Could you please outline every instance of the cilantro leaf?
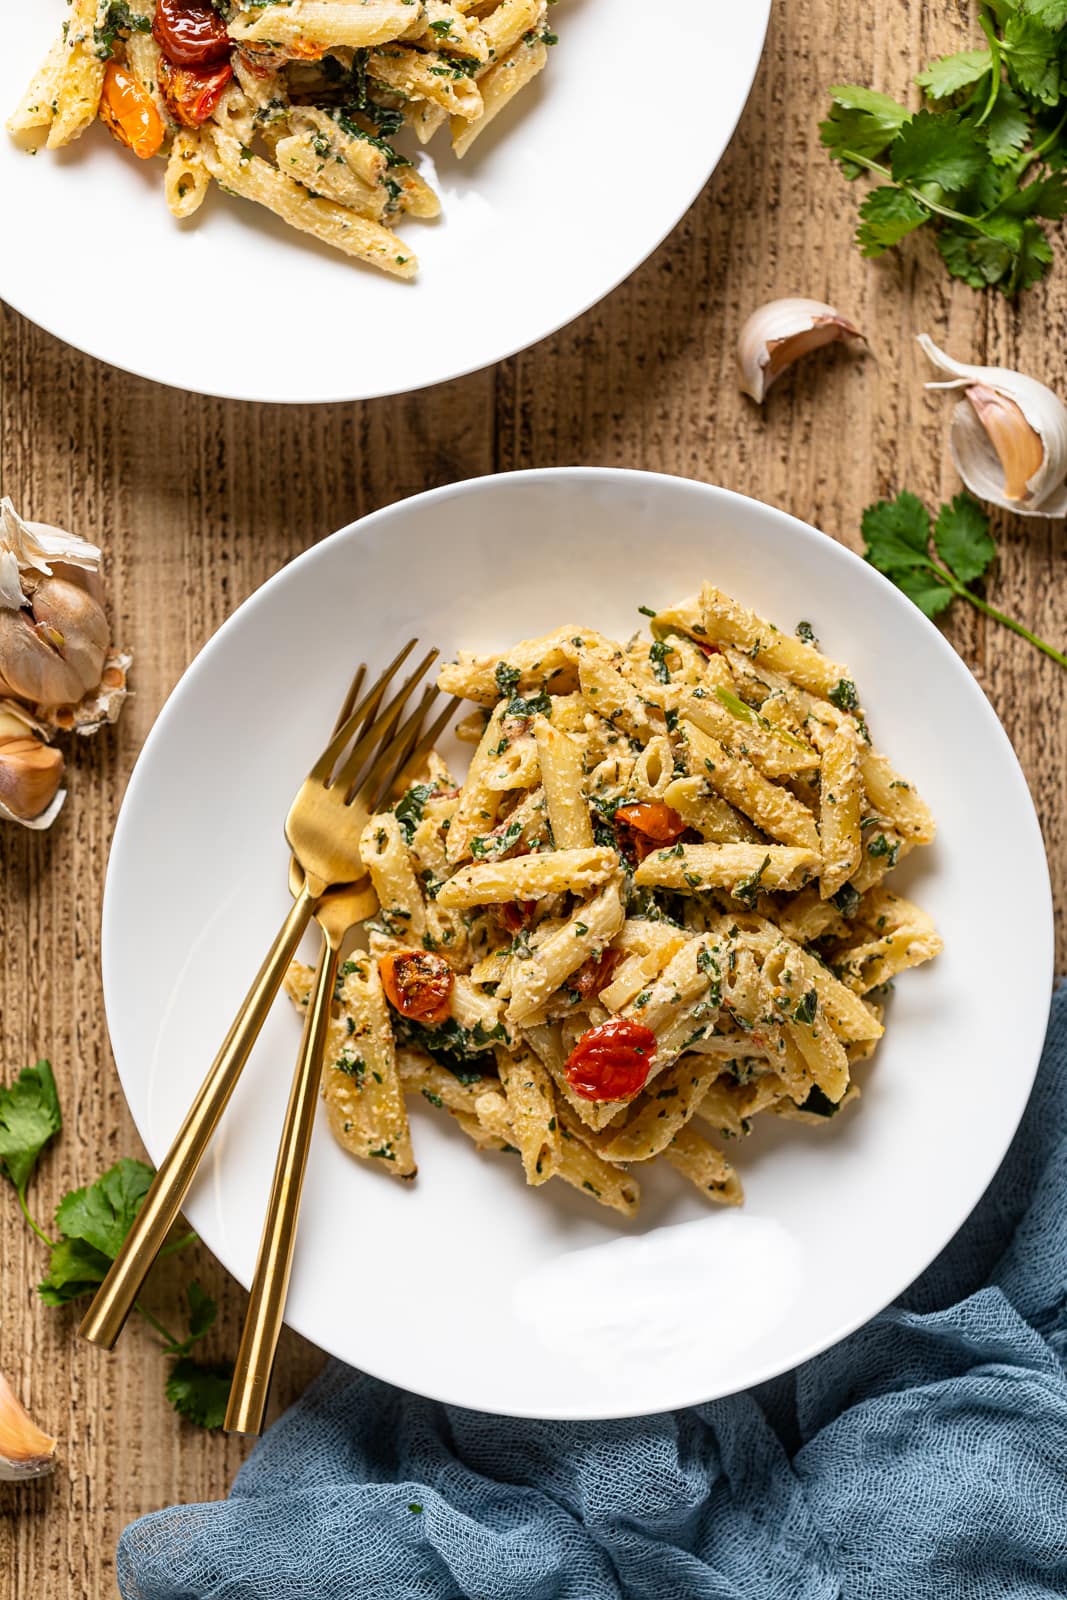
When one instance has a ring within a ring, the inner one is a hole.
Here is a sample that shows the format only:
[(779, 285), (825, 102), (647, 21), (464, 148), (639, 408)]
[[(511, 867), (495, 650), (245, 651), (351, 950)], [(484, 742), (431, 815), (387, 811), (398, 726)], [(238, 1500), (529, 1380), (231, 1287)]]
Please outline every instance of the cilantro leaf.
[(999, 165), (1011, 162), (1027, 142), (1030, 136), (1030, 124), (1025, 112), (1021, 98), (1009, 85), (1002, 83), (993, 108), (985, 124), (986, 143), (992, 161)]
[[(988, 518), (979, 504), (964, 492), (940, 507), (933, 533), (934, 546), (941, 564), (929, 552), (930, 516), (916, 496), (903, 492), (893, 501), (881, 501), (864, 510), (862, 524), (866, 541), (865, 558), (883, 573), (930, 618), (934, 618), (960, 597), (992, 619), (1026, 639), (1032, 645), (1067, 671), (1067, 655), (988, 603), (968, 586), (985, 574), (995, 555), (995, 544), (989, 532)], [(881, 845), (876, 839), (867, 846), (871, 854), (883, 853), (891, 849), (883, 835)]]
[(1050, 29), (1057, 30), (1067, 26), (1067, 0), (1021, 0), (1018, 10), (1036, 18)]
[(979, 81), (992, 69), (992, 51), (988, 48), (961, 52), (934, 60), (930, 66), (916, 76), (915, 81), (931, 99), (937, 100), (946, 98)]
[(214, 1299), (203, 1290), (198, 1282), (193, 1281), (186, 1285), (186, 1297), (188, 1308), (188, 1334), (183, 1340), (170, 1339), (165, 1347), (170, 1354), (177, 1356), (186, 1356), (195, 1343), (206, 1335), (217, 1319), (217, 1305)]
[(893, 501), (882, 501), (867, 508), (863, 514), (862, 529), (866, 541), (865, 558), (886, 575), (929, 617), (933, 618), (951, 603), (954, 592), (939, 575), (929, 554), (930, 516), (916, 496), (904, 491)]
[(860, 168), (847, 160), (848, 152), (872, 158), (878, 157), (887, 150), (908, 118), (907, 108), (888, 96), (856, 85), (838, 85), (830, 89), (832, 104), (829, 117), (820, 124), (820, 137), (833, 159), (840, 161), (848, 176), (857, 176)]
[(1030, 287), (1045, 276), (1054, 259), (1052, 250), (1044, 233), (1038, 224), (1031, 219), (1024, 221), (1015, 269), (1011, 281), (1010, 292), (1014, 293)]
[(866, 543), (865, 556), (878, 570), (888, 575), (922, 563), (929, 564), (928, 549), (931, 527), (929, 514), (918, 497), (904, 490), (893, 501), (880, 501), (864, 510), (861, 527)]
[(231, 1363), (205, 1363), (183, 1354), (173, 1365), (165, 1387), (166, 1397), (174, 1409), (189, 1421), (205, 1429), (217, 1429), (223, 1426), (233, 1371)]
[(931, 213), (907, 192), (894, 186), (871, 189), (860, 206), (861, 223), (856, 233), (856, 241), (865, 257), (875, 258), (929, 220)]
[(1003, 30), (1003, 46), (1013, 84), (1025, 94), (1048, 106), (1056, 105), (1060, 93), (1059, 40), (1055, 32), (1036, 16), (1016, 12), (1007, 16)]
[(996, 546), (989, 532), (989, 518), (978, 503), (970, 495), (961, 492), (948, 504), (942, 505), (934, 528), (934, 545), (940, 558), (962, 583), (971, 583), (985, 573), (995, 556)]
[(1013, 265), (1013, 254), (1009, 243), (999, 239), (969, 234), (954, 227), (947, 227), (938, 232), (936, 240), (937, 247), (950, 274), (977, 290), (1009, 280)]
[(38, 1287), (38, 1294), (45, 1304), (55, 1307), (62, 1306), (93, 1292), (103, 1280), (110, 1265), (110, 1258), (81, 1239), (62, 1239), (51, 1247), (49, 1271)]
[(154, 1175), (152, 1168), (140, 1161), (124, 1158), (102, 1175), (94, 1184), (68, 1193), (61, 1202), (56, 1213), (56, 1226), (70, 1239), (84, 1240), (110, 1260), (115, 1258), (143, 1202)]
[(951, 194), (967, 188), (979, 175), (985, 164), (987, 153), (973, 124), (962, 121), (958, 112), (936, 113), (921, 109), (904, 125), (892, 147), (891, 166), (894, 179), (918, 184), (936, 184)]
[(44, 1146), (61, 1130), (62, 1119), (54, 1077), (50, 1063), (40, 1059), (35, 1066), (25, 1068), (10, 1086), (0, 1089), (0, 1170), (6, 1173), (24, 1203), (27, 1185)]
[(890, 574), (894, 583), (931, 620), (948, 608), (954, 598), (954, 591), (933, 573), (915, 569), (915, 570)]

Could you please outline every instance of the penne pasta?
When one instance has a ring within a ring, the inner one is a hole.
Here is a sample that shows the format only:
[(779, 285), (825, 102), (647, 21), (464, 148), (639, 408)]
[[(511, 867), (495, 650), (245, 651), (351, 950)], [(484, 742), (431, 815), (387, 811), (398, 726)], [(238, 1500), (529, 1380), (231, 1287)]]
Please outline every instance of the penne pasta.
[[(324, 1079), (334, 1132), (367, 1161), (378, 1118), (403, 1171), (408, 1158), (397, 1118), (397, 1094), (417, 1095), (452, 1120), (478, 1150), (517, 1157), (527, 1184), (553, 1193), (553, 1177), (630, 1217), (641, 1195), (630, 1168), (664, 1162), (713, 1203), (740, 1204), (741, 1179), (714, 1141), (743, 1139), (763, 1113), (818, 1127), (860, 1096), (856, 1078), (884, 1032), (882, 985), (942, 948), (929, 917), (885, 884), (899, 858), (933, 835), (933, 823), (916, 793), (872, 744), (854, 709), (824, 697), (845, 670), (799, 640), (800, 655), (769, 626), (708, 585), (699, 598), (654, 615), (652, 639), (620, 645), (592, 630), (568, 626), (496, 654), (467, 654), (440, 669), (439, 684), (468, 695), (478, 710), (464, 725), (478, 742), (459, 789), (435, 755), (390, 808), (368, 819), (359, 847), (381, 907), (367, 926), (368, 951), (351, 962), (330, 1039), (335, 1065)], [(352, 1081), (353, 1051), (383, 1077), (372, 1093)], [(705, 620), (726, 643), (707, 656)], [(736, 645), (763, 635), (759, 662)]]

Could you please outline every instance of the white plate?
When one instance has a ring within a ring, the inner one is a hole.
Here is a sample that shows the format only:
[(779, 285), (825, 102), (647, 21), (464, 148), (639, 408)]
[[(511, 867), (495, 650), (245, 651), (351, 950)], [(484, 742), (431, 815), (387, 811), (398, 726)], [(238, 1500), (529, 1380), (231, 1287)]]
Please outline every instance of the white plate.
[[(831, 654), (853, 667), (878, 740), (934, 807), (940, 837), (896, 875), (934, 916), (947, 944), (943, 957), (898, 981), (880, 1053), (861, 1073), (863, 1101), (828, 1128), (761, 1127), (736, 1153), (748, 1196), (742, 1212), (710, 1211), (668, 1171), (643, 1180), (647, 1201), (630, 1224), (557, 1184), (532, 1193), (512, 1160), (478, 1155), (438, 1112), (412, 1108), (420, 1177), (410, 1190), (349, 1159), (319, 1123), (307, 1181), (288, 1315), (294, 1328), (341, 1359), (404, 1387), (471, 1408), (556, 1418), (634, 1415), (709, 1399), (773, 1376), (834, 1342), (890, 1302), (952, 1236), (990, 1180), (1023, 1112), (1040, 1052), (1052, 984), (1051, 898), (1042, 842), (1027, 788), (1008, 741), (970, 673), (934, 627), (882, 577), (826, 536), (758, 502), (678, 478), (569, 468), (476, 480), (397, 504), (330, 538), (285, 568), (231, 618), (184, 676), (147, 741), (121, 810), (109, 871), (103, 924), (104, 992), (119, 1072), (137, 1125), (154, 1159), (161, 1157), (288, 903), (281, 821), (297, 783), (322, 743), (355, 659), (383, 665), (397, 642), (415, 632), (450, 656), (460, 645), (488, 650), (570, 621), (625, 638), (640, 622), (636, 606), (678, 600), (707, 576), (786, 628), (807, 617)], [(287, 1002), (274, 1011), (187, 1207), (192, 1224), (242, 1284), (250, 1281), (299, 1028)]]
[[(195, 392), (237, 399), (314, 402), (373, 398), (435, 384), (497, 362), (570, 322), (629, 275), (677, 223), (717, 166), (745, 103), (762, 51), (770, 0), (671, 0), (661, 72), (643, 70), (650, 24), (647, 0), (569, 0), (551, 13), (560, 40), (536, 85), (519, 97), (461, 163), (436, 139), (419, 163), (436, 174), (445, 213), (438, 223), (410, 222), (400, 229), (422, 261), (415, 284), (389, 279), (292, 230), (258, 207), (213, 190), (199, 215), (179, 225), (165, 208), (162, 162), (139, 163), (98, 125), (65, 151), (27, 156), (0, 127), (0, 192), (4, 197), (5, 246), (0, 256), (0, 296), (38, 324), (87, 353), (139, 375)], [(0, 0), (0, 124), (16, 105), (67, 12), (63, 0)]]

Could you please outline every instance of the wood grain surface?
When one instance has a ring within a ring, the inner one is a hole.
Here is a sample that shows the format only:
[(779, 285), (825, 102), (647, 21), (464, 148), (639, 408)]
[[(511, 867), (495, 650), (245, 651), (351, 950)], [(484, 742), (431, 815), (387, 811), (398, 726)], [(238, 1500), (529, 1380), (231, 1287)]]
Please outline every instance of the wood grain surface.
[[(217, 402), (159, 388), (80, 356), (8, 311), (0, 311), (0, 485), (27, 514), (73, 528), (105, 547), (116, 636), (136, 651), (135, 696), (118, 727), (79, 751), (68, 803), (57, 827), (44, 836), (0, 824), (0, 1078), (43, 1054), (55, 1063), (67, 1124), (34, 1184), (35, 1209), (46, 1220), (60, 1195), (138, 1147), (110, 1056), (98, 971), (101, 890), (116, 811), (134, 759), (165, 698), (196, 651), (243, 598), (308, 544), (367, 511), (429, 487), (496, 470), (576, 463), (640, 466), (716, 482), (775, 503), (856, 549), (861, 509), (872, 499), (907, 486), (931, 500), (958, 488), (945, 445), (945, 400), (924, 393), (925, 366), (913, 339), (923, 329), (955, 354), (1023, 368), (1067, 389), (1067, 248), (1061, 239), (1053, 277), (1016, 307), (950, 282), (924, 239), (886, 263), (864, 263), (851, 244), (856, 198), (819, 150), (817, 127), (829, 83), (851, 79), (899, 94), (930, 56), (962, 47), (973, 37), (969, 0), (777, 0), (763, 63), (749, 106), (719, 172), (674, 234), (626, 285), (569, 329), (494, 370), (428, 392), (367, 404), (290, 409)], [(6, 1189), (0, 1193), (0, 1367), (61, 1444), (61, 1466), (52, 1481), (16, 1490), (0, 1485), (0, 1592), (6, 1600), (113, 1595), (115, 1542), (127, 1520), (166, 1503), (224, 1496), (247, 1445), (179, 1422), (163, 1400), (164, 1360), (145, 1327), (132, 1329), (111, 1358), (74, 1340), (75, 1315), (44, 1308), (34, 1296), (44, 1257)], [(1063, 968), (1067, 862), (1067, 676), (1011, 634), (958, 607), (945, 629), (1001, 716), (1030, 781), (1053, 866)], [(869, 333), (869, 355), (822, 354), (783, 379), (762, 413), (739, 394), (732, 364), (739, 323), (758, 302), (789, 292), (833, 301)], [(992, 601), (1062, 645), (1067, 626), (1064, 526), (997, 518), (1001, 555), (988, 592)], [(223, 1307), (211, 1351), (235, 1349), (244, 1296), (198, 1245), (193, 1269)], [(322, 1357), (287, 1334), (275, 1384), (276, 1406), (299, 1393)]]

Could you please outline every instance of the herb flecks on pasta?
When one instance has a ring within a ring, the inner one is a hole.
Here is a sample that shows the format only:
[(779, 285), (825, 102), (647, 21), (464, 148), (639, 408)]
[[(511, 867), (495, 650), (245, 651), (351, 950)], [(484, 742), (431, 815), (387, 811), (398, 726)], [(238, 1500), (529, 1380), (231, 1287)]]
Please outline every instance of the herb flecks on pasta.
[(447, 123), (454, 152), (462, 157), (511, 100), (543, 69), (556, 35), (548, 28), (546, 0), (250, 0), (70, 0), (70, 15), (8, 122), (9, 132), (53, 149), (72, 142), (98, 118), (138, 159), (165, 158), (165, 195), (172, 214), (183, 219), (199, 208), (211, 183), (263, 206), (292, 226), (394, 276), (410, 280), (418, 270), (417, 256), (394, 228), (407, 218), (433, 218), (441, 209), (437, 194), (393, 141), (406, 125), (423, 144)]
[[(466, 654), (440, 671), (439, 686), (478, 708), (459, 727), (475, 748), (466, 778), (457, 785), (438, 756), (388, 811), (369, 819), (360, 848), (381, 906), (340, 986), (324, 1087), (334, 1133), (355, 1154), (402, 1178), (415, 1175), (404, 1097), (419, 1097), (451, 1120), (480, 1150), (516, 1154), (531, 1186), (558, 1180), (627, 1216), (637, 1209), (641, 1168), (659, 1158), (712, 1202), (739, 1204), (742, 1184), (723, 1147), (741, 1140), (765, 1111), (818, 1127), (860, 1095), (853, 1068), (870, 1056), (883, 1032), (883, 993), (894, 976), (935, 956), (942, 944), (929, 918), (885, 882), (901, 858), (934, 838), (933, 819), (914, 788), (874, 746), (853, 674), (817, 649), (810, 625), (785, 633), (708, 584), (694, 598), (651, 616), (651, 635), (622, 645), (574, 625), (492, 656)], [(298, 1004), (307, 995), (311, 974), (295, 967), (289, 986)]]

